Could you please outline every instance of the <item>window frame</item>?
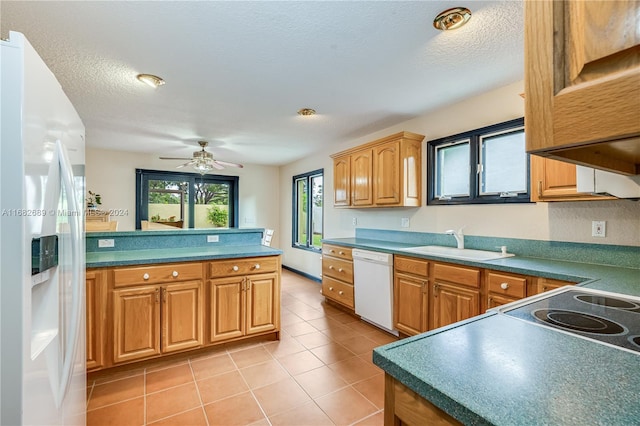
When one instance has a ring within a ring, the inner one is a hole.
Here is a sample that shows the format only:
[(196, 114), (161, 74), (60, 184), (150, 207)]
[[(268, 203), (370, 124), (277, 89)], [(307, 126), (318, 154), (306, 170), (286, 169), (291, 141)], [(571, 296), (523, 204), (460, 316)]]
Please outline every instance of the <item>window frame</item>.
[[(293, 176), (292, 181), (292, 237), (291, 244), (293, 248), (316, 252), (321, 252), (321, 247), (317, 248), (313, 246), (313, 216), (312, 212), (313, 204), (313, 196), (309, 192), (312, 188), (312, 179), (318, 176), (322, 176), (323, 181), (322, 192), (322, 228), (324, 237), (324, 214), (325, 196), (324, 173), (324, 168)], [(297, 182), (302, 179), (306, 179), (307, 185), (307, 210), (308, 214), (306, 226), (312, 232), (307, 232), (307, 240), (305, 245), (297, 243), (297, 237), (299, 226), (299, 219), (297, 213), (297, 203), (298, 197)]]
[[(494, 136), (504, 133), (524, 132), (524, 117), (516, 119), (438, 139), (427, 141), (427, 164), (428, 168), (427, 181), (427, 205), (450, 205), (473, 204), (499, 204), (530, 203), (530, 156), (526, 153), (526, 191), (505, 197), (495, 193), (481, 194), (481, 179), (479, 166), (481, 158), (481, 144), (483, 138)], [(468, 170), (469, 188), (470, 196), (453, 196), (449, 199), (441, 199), (435, 196), (437, 181), (437, 151), (439, 147), (460, 143), (469, 140), (469, 166)]]
[(206, 228), (195, 228), (195, 207), (195, 184), (203, 182), (208, 183), (224, 183), (229, 184), (229, 224), (228, 228), (234, 228), (238, 227), (239, 207), (239, 176), (216, 175), (210, 174), (202, 175), (198, 173), (179, 172), (144, 169), (136, 169), (136, 221), (135, 225), (137, 230), (141, 229), (141, 220), (148, 220), (148, 202), (144, 202), (149, 198), (148, 183), (149, 180), (181, 180), (189, 183), (189, 193), (187, 202), (189, 206), (188, 222), (189, 227), (184, 229), (208, 229)]

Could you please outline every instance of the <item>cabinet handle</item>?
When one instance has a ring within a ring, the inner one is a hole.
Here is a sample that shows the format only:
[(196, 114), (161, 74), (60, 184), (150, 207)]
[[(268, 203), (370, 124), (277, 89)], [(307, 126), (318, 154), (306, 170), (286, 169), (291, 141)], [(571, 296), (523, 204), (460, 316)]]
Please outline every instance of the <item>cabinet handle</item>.
[(174, 270), (172, 273), (173, 278), (174, 277), (178, 277), (179, 273), (178, 272)]
[(255, 264), (254, 269), (258, 270), (259, 268), (260, 270), (260, 264)]
[(329, 287), (329, 291), (333, 291), (335, 289), (333, 287)]
[(336, 252), (332, 249), (330, 249), (329, 251), (330, 253), (334, 253)]
[(339, 255), (343, 255), (346, 253), (342, 251), (341, 252), (340, 250)]
[(323, 294), (323, 290), (321, 288), (319, 292), (321, 293), (319, 294)]
[(542, 198), (542, 182), (540, 179), (538, 182), (538, 198)]
[(232, 269), (235, 273), (236, 272), (239, 270), (239, 267), (235, 265), (232, 267)]
[(545, 292), (546, 292), (548, 288), (546, 287), (548, 286), (543, 285), (542, 287), (542, 291)]
[(251, 291), (251, 289), (252, 281), (250, 279), (246, 279), (247, 287), (247, 291)]
[(428, 281), (426, 281), (422, 283), (422, 293), (426, 294), (427, 293), (428, 285)]
[(344, 294), (343, 291), (339, 291), (338, 293), (339, 295), (343, 295)]
[(149, 280), (150, 276), (148, 273), (146, 273), (143, 275), (143, 279), (145, 280)]
[(338, 271), (339, 272), (341, 272), (339, 273), (343, 272), (343, 268), (339, 268)]
[(155, 296), (156, 303), (159, 303), (159, 288), (157, 288), (156, 287), (155, 292), (156, 298)]
[(493, 298), (490, 296), (488, 299), (489, 304), (491, 304), (493, 302)]
[[(433, 289), (435, 293), (437, 293), (438, 289), (439, 289), (439, 285), (438, 284), (434, 284)], [(437, 295), (438, 294), (434, 294), (434, 297), (437, 297)]]
[(331, 270), (335, 269), (334, 268), (333, 264), (332, 266), (331, 264), (328, 268)]
[(509, 284), (506, 282), (504, 282), (500, 284), (500, 286), (503, 290), (507, 290), (509, 288)]
[(167, 289), (165, 288), (162, 289), (163, 297), (163, 302), (166, 302)]

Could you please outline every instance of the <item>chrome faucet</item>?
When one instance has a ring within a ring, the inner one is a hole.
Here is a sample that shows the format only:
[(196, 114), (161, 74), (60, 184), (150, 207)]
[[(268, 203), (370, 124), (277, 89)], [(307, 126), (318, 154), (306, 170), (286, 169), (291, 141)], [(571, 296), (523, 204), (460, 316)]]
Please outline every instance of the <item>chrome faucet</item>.
[(456, 240), (458, 249), (464, 249), (464, 241), (463, 228), (460, 228), (457, 232), (454, 230), (449, 230), (445, 231), (446, 234), (454, 236)]

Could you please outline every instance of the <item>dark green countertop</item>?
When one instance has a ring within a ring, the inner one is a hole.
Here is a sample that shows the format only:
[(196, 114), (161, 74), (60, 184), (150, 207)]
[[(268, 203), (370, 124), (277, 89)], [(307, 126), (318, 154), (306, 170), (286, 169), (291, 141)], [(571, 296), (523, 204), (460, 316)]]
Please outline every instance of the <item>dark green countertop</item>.
[[(414, 391), (465, 424), (526, 425), (640, 425), (640, 355), (600, 344), (494, 312), (490, 312), (479, 316), (377, 348), (373, 352), (373, 363)], [(640, 297), (640, 269), (549, 259), (518, 256), (483, 262), (459, 260), (407, 252), (402, 249), (417, 245), (357, 238), (323, 239), (327, 243), (380, 251), (528, 275), (572, 281), (581, 286)]]

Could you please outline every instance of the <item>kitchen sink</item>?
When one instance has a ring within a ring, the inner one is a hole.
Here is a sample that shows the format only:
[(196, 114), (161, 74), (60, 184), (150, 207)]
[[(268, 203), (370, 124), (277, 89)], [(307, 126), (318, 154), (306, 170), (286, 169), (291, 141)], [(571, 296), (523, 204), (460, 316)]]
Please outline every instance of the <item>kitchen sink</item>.
[(438, 256), (466, 260), (471, 260), (482, 261), (491, 260), (514, 256), (514, 254), (507, 253), (503, 254), (497, 251), (490, 251), (470, 249), (461, 249), (443, 246), (429, 245), (431, 246), (420, 246), (403, 249), (403, 251), (421, 254)]

